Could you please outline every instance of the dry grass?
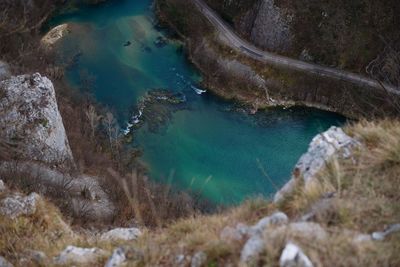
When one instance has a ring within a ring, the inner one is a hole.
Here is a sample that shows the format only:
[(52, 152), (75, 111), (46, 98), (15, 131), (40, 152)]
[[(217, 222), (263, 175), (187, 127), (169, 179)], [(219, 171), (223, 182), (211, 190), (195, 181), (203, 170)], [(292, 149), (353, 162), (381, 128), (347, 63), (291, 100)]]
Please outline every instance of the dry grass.
[[(356, 151), (351, 159), (334, 159), (318, 176), (317, 182), (307, 190), (303, 190), (301, 184), (294, 193), (278, 206), (262, 199), (250, 200), (239, 206), (214, 215), (194, 215), (186, 219), (180, 219), (161, 228), (145, 231), (143, 236), (133, 243), (123, 243), (135, 249), (129, 260), (128, 266), (176, 266), (176, 256), (181, 255), (188, 256), (187, 266), (195, 252), (203, 251), (208, 255), (206, 266), (223, 266), (230, 264), (237, 267), (241, 250), (245, 240), (227, 242), (220, 238), (221, 231), (227, 226), (235, 227), (240, 222), (251, 226), (260, 219), (278, 209), (287, 213), (292, 221), (296, 221), (310, 209), (325, 193), (336, 192), (336, 196), (330, 199), (330, 203), (323, 212), (318, 213), (313, 220), (321, 225), (328, 234), (328, 238), (319, 240), (311, 236), (296, 233), (284, 227), (278, 227), (271, 231), (264, 232), (264, 237), (267, 242), (259, 262), (259, 266), (276, 266), (286, 242), (290, 240), (298, 244), (309, 257), (315, 266), (400, 266), (400, 236), (397, 232), (383, 241), (370, 241), (362, 243), (355, 243), (353, 237), (360, 233), (369, 233), (383, 230), (386, 226), (400, 221), (399, 181), (400, 167), (398, 146), (400, 142), (400, 121), (383, 121), (378, 123), (362, 122), (347, 127), (346, 131), (367, 145)], [(14, 261), (27, 248), (41, 249), (53, 257), (69, 244), (87, 247), (97, 246), (111, 252), (118, 244), (98, 241), (92, 234), (84, 233), (74, 236), (66, 234), (66, 227), (58, 222), (59, 212), (51, 205), (44, 203), (37, 213), (30, 217), (22, 217), (13, 222), (1, 217), (0, 230), (1, 237), (0, 246), (0, 253)], [(107, 258), (102, 258), (98, 264), (104, 264)], [(389, 139), (392, 145), (386, 145)]]

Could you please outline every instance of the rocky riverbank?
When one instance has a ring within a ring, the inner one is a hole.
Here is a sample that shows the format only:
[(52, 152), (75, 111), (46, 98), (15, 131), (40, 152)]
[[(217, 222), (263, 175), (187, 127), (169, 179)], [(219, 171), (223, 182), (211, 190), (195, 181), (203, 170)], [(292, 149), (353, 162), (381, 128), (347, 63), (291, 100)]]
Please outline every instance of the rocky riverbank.
[[(185, 4), (185, 9), (189, 11), (181, 16), (198, 16), (197, 23), (203, 25), (200, 29), (196, 27), (196, 22), (184, 23), (185, 17), (178, 21), (172, 15), (171, 10), (178, 10), (184, 7), (182, 2), (175, 0), (158, 0), (158, 14), (163, 23), (178, 31), (180, 36), (184, 36), (187, 44), (187, 48), (190, 59), (202, 72), (204, 79), (204, 86), (214, 93), (224, 98), (237, 100), (253, 107), (254, 110), (275, 106), (291, 106), (295, 105), (313, 107), (336, 112), (351, 118), (359, 118), (370, 116), (396, 115), (398, 111), (395, 104), (399, 99), (391, 99), (384, 91), (378, 92), (371, 92), (363, 88), (337, 80), (321, 77), (317, 77), (304, 73), (282, 69), (260, 63), (250, 57), (244, 56), (236, 51), (224, 45), (225, 41), (202, 16), (193, 5)], [(277, 33), (269, 33), (273, 35), (280, 35)], [(282, 25), (281, 35), (284, 30)], [(279, 17), (275, 19), (282, 21)]]

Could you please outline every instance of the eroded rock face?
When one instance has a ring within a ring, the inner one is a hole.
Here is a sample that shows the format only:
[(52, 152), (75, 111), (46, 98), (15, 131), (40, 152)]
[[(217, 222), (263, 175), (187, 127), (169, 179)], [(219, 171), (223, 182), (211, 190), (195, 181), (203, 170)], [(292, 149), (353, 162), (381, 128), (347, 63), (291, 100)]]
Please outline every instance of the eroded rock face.
[(302, 156), (297, 163), (293, 172), (292, 179), (279, 191), (274, 195), (274, 201), (277, 202), (283, 199), (285, 195), (290, 194), (294, 189), (298, 180), (303, 178), (304, 186), (306, 187), (311, 184), (318, 172), (321, 171), (328, 161), (332, 159), (335, 156), (348, 158), (351, 154), (351, 149), (358, 145), (358, 142), (353, 138), (344, 133), (342, 129), (334, 126), (325, 132), (316, 136), (309, 145), (308, 151), (304, 154)]
[(15, 194), (8, 197), (4, 199), (0, 202), (0, 214), (8, 217), (14, 219), (22, 215), (33, 215), (36, 211), (37, 201), (41, 198), (37, 193), (32, 193), (26, 197), (19, 195)]
[(99, 258), (106, 256), (106, 252), (98, 248), (83, 248), (72, 246), (68, 246), (65, 250), (61, 252), (59, 256), (57, 256), (54, 260), (55, 264), (60, 265), (86, 264), (92, 263), (96, 262)]
[(26, 75), (16, 76), (4, 81), (0, 82), (0, 89), (2, 93), (0, 95), (0, 128), (0, 137), (10, 143), (14, 143), (18, 146), (16, 151), (21, 159), (39, 161), (51, 164), (73, 164), (73, 159), (60, 113), (59, 112), (54, 89), (52, 82), (48, 79), (37, 73), (32, 75)]
[(278, 52), (288, 51), (292, 42), (292, 35), (289, 28), (290, 18), (280, 9), (274, 4), (274, 0), (261, 0), (242, 20), (240, 27), (242, 32), (249, 33), (250, 40), (257, 46), (263, 49)]

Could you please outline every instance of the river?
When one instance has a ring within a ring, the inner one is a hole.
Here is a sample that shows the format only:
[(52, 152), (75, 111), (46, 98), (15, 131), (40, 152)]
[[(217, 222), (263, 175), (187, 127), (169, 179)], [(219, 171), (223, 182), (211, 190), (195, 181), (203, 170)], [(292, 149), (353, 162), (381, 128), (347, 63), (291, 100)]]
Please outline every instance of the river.
[[(95, 6), (82, 6), (78, 8), (66, 9), (51, 21), (52, 26), (67, 22), (73, 26), (70, 34), (61, 41), (60, 50), (62, 57), (74, 59), (66, 74), (70, 85), (80, 88), (90, 87), (98, 101), (114, 111), (125, 129), (129, 121), (133, 125), (138, 122), (142, 127), (133, 127), (133, 144), (143, 149), (142, 159), (148, 167), (151, 179), (165, 183), (172, 183), (176, 188), (195, 191), (215, 204), (230, 205), (239, 203), (247, 198), (258, 196), (269, 197), (289, 179), (293, 167), (298, 159), (307, 149), (309, 143), (314, 136), (333, 125), (342, 125), (346, 119), (336, 114), (307, 108), (271, 109), (250, 115), (237, 104), (224, 101), (213, 96), (207, 92), (200, 94), (205, 89), (200, 87), (201, 76), (187, 60), (183, 51), (181, 43), (167, 39), (165, 33), (156, 27), (150, 0), (119, 0)], [(157, 92), (152, 99), (143, 100), (147, 92)], [(165, 91), (153, 91), (157, 89), (169, 90), (167, 94), (174, 101), (165, 101)]]

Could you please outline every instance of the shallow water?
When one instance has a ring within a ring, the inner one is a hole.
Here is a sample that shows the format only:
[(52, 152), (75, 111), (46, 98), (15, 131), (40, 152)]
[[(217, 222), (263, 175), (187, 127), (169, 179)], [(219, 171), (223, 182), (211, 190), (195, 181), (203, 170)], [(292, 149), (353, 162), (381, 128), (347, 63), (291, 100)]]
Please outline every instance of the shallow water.
[[(276, 109), (249, 115), (239, 109), (233, 104), (218, 99), (206, 93), (200, 95), (195, 92), (194, 87), (199, 88), (200, 76), (186, 60), (179, 43), (171, 41), (165, 47), (157, 47), (154, 43), (159, 36), (164, 36), (153, 25), (154, 19), (150, 0), (121, 0), (94, 7), (83, 7), (60, 14), (51, 21), (52, 26), (66, 22), (73, 23), (72, 33), (62, 41), (61, 50), (64, 59), (75, 63), (67, 70), (68, 80), (77, 87), (91, 87), (98, 100), (116, 112), (120, 121), (126, 123), (134, 114), (134, 107), (149, 90), (160, 88), (183, 93), (187, 101), (182, 107), (174, 109), (167, 123), (155, 130), (145, 125), (134, 132), (135, 143), (144, 149), (143, 161), (149, 166), (149, 173), (152, 179), (171, 183), (181, 189), (189, 189), (198, 192), (213, 203), (229, 205), (238, 203), (246, 198), (259, 195), (268, 196), (273, 193), (288, 180), (292, 169), (297, 160), (306, 149), (313, 136), (331, 126), (343, 123), (345, 119), (335, 114), (311, 109), (297, 108), (284, 110)], [(158, 119), (157, 113), (152, 113), (154, 120)]]

